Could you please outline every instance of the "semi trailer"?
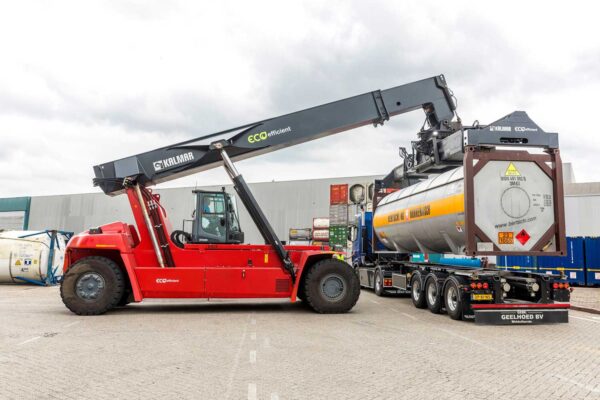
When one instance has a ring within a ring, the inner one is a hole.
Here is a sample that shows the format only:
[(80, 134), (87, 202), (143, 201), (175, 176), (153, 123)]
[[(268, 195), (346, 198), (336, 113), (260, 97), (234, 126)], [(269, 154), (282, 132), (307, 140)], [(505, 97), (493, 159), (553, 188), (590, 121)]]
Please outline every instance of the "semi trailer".
[[(75, 313), (83, 315), (101, 314), (113, 308), (148, 298), (288, 298), (293, 302), (300, 299), (318, 313), (339, 313), (351, 310), (359, 298), (360, 282), (350, 265), (339, 260), (335, 252), (324, 246), (289, 246), (281, 242), (235, 165), (237, 161), (370, 124), (378, 126), (396, 115), (419, 109), (425, 112), (425, 123), (417, 135), (412, 154), (406, 154), (403, 169), (393, 172), (400, 175), (394, 182), (407, 187), (420, 181), (425, 174), (442, 172), (459, 164), (464, 148), (461, 136), (465, 129), (455, 112), (455, 103), (444, 77), (441, 75), (384, 90), (378, 90), (304, 110), (264, 120), (94, 166), (94, 184), (111, 196), (126, 194), (137, 226), (116, 222), (89, 229), (73, 237), (66, 249), (61, 294), (64, 304)], [(245, 244), (237, 212), (235, 197), (225, 192), (194, 191), (196, 204), (191, 232), (172, 229), (159, 195), (151, 190), (151, 186), (222, 165), (233, 182), (234, 189), (264, 239), (262, 244)], [(484, 141), (488, 134), (483, 127), (472, 126), (473, 136)], [(502, 132), (501, 138), (510, 142), (524, 139), (524, 135)], [(530, 133), (541, 140), (557, 139), (552, 135)], [(560, 240), (553, 249), (561, 252)]]
[[(468, 128), (462, 132), (464, 143), (463, 165), (432, 176), (408, 187), (402, 187), (392, 174), (376, 183), (372, 211), (363, 211), (358, 214), (352, 229), (352, 263), (363, 287), (372, 288), (377, 295), (389, 293), (409, 293), (416, 308), (427, 308), (434, 313), (445, 311), (452, 319), (473, 319), (477, 322), (500, 324), (568, 322), (570, 287), (564, 276), (499, 270), (488, 263), (487, 257), (498, 255), (566, 255), (561, 164), (556, 134), (544, 132), (520, 111), (482, 128), (499, 134), (482, 142), (480, 136), (473, 142)], [(464, 255), (462, 259), (442, 258), (435, 262), (413, 262), (409, 256), (414, 253)], [(507, 133), (521, 133), (523, 138), (502, 137)], [(528, 132), (547, 135), (531, 137)], [(468, 258), (481, 255), (484, 260)]]

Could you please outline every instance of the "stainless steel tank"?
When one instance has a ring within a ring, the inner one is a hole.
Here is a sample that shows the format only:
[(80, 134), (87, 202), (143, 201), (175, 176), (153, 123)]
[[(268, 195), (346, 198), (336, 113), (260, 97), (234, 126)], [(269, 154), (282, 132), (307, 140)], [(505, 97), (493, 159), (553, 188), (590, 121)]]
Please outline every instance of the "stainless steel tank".
[[(491, 242), (478, 241), (477, 246), (481, 251), (496, 251), (522, 253), (530, 251), (553, 225), (555, 220), (554, 209), (553, 181), (534, 161), (488, 161), (473, 178), (474, 205), (474, 223)], [(388, 195), (379, 202), (374, 215), (373, 226), (379, 240), (390, 250), (401, 252), (448, 253), (460, 254), (464, 252), (466, 241), (465, 197), (463, 167), (440, 174), (430, 179)], [(556, 245), (552, 238), (544, 247), (544, 251), (555, 251)]]

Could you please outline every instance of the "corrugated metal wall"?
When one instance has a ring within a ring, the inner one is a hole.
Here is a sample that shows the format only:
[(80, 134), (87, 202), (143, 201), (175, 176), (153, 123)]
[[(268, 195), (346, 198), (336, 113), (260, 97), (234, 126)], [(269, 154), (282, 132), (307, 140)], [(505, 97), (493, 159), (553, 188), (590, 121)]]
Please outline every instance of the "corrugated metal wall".
[[(340, 178), (294, 181), (257, 183), (249, 185), (261, 207), (281, 240), (287, 240), (289, 228), (312, 227), (312, 217), (329, 216), (329, 188), (331, 184), (344, 183), (367, 183), (382, 176), (368, 176), (363, 177)], [(85, 194), (32, 197), (29, 224), (30, 229), (44, 229), (51, 228), (77, 232), (111, 222), (118, 221), (133, 223), (133, 217), (125, 195), (110, 197), (101, 193)], [(183, 219), (190, 219), (194, 206), (193, 187), (156, 190), (161, 194), (161, 203), (166, 210), (174, 229), (181, 229)], [(262, 239), (245, 208), (238, 199), (238, 206), (240, 210), (240, 221), (247, 243), (262, 243)], [(222, 186), (200, 187), (207, 190), (220, 190)], [(227, 193), (235, 193), (231, 185), (225, 185)], [(187, 223), (186, 230), (191, 231), (191, 224)]]

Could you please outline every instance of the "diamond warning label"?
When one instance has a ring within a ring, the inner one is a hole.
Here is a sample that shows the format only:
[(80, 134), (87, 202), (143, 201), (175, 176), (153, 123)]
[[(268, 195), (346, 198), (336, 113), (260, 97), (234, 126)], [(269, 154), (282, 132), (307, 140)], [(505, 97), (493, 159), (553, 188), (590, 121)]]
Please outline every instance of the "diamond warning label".
[(516, 239), (523, 245), (524, 245), (529, 241), (530, 237), (530, 236), (525, 229), (523, 229), (516, 235)]
[(521, 175), (515, 166), (511, 161), (505, 173), (505, 176), (519, 176)]

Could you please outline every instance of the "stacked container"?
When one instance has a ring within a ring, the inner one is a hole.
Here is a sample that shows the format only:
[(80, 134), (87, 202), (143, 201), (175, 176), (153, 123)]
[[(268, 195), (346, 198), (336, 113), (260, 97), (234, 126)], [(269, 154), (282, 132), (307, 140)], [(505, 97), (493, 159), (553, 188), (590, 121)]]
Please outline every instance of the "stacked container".
[(567, 279), (571, 284), (584, 286), (586, 284), (584, 268), (585, 268), (584, 237), (567, 237), (567, 256), (560, 257), (552, 256), (541, 256), (537, 257), (538, 272), (553, 274), (565, 273)]
[(340, 246), (343, 248), (347, 248), (348, 230), (348, 185), (345, 184), (330, 185), (330, 212), (329, 219), (330, 223), (329, 232), (329, 241), (331, 246)]
[(313, 218), (312, 240), (314, 245), (321, 245), (329, 243), (329, 230), (330, 222), (329, 218), (323, 217)]
[(512, 255), (508, 256), (497, 256), (497, 265), (500, 269), (517, 271), (526, 272), (537, 272), (537, 266), (535, 257), (531, 256), (515, 256)]
[(585, 247), (585, 252), (586, 276), (587, 286), (600, 286), (600, 237), (586, 237), (584, 241)]
[(312, 228), (289, 228), (289, 245), (309, 245), (312, 238)]

